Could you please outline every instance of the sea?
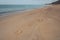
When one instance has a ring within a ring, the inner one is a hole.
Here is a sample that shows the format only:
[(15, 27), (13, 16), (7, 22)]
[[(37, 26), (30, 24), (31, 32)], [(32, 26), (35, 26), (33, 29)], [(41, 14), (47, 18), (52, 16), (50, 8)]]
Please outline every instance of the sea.
[(9, 14), (12, 12), (20, 11), (31, 10), (32, 9), (44, 7), (46, 5), (0, 5), (0, 16), (4, 15)]

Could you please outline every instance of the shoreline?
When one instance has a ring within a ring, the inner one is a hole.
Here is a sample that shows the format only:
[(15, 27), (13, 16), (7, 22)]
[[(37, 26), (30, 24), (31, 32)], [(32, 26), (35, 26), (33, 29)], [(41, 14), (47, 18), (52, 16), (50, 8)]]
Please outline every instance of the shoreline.
[(8, 13), (8, 12), (4, 14), (0, 14), (0, 21), (1, 21), (12, 16), (16, 15), (20, 14), (19, 15), (23, 13), (36, 10), (44, 8), (49, 6), (51, 5), (45, 5), (42, 7), (36, 8), (23, 10), (24, 11), (17, 10), (19, 11), (13, 11)]

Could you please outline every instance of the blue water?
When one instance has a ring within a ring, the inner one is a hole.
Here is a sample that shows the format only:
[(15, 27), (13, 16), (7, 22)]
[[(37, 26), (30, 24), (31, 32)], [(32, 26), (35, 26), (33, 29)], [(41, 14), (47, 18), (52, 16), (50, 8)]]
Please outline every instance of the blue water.
[(0, 5), (0, 14), (3, 14), (11, 12), (19, 11), (23, 11), (29, 9), (34, 9), (39, 7), (39, 8), (43, 6), (44, 5)]

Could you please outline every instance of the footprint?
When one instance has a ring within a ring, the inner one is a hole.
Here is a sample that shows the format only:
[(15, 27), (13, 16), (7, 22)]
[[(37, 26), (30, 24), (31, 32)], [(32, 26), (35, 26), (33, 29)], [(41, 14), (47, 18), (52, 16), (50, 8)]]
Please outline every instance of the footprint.
[(17, 36), (19, 35), (24, 31), (20, 30), (17, 30), (15, 33)]

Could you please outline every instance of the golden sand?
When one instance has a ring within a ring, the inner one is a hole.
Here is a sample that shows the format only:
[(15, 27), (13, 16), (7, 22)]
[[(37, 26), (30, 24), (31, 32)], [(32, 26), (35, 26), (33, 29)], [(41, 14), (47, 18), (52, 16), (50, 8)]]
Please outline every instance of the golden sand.
[(34, 10), (21, 13), (22, 14), (18, 14), (12, 15), (10, 18), (10, 16), (4, 20), (0, 21), (0, 40), (60, 40), (60, 5), (52, 5), (52, 6), (44, 8)]

